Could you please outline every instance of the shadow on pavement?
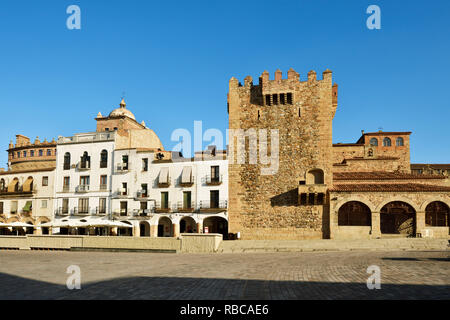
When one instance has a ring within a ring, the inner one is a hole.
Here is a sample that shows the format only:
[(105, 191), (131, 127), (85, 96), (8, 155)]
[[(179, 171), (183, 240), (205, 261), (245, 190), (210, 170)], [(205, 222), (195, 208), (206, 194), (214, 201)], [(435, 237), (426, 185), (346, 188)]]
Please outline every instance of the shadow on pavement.
[(450, 299), (450, 285), (381, 284), (381, 290), (369, 290), (365, 283), (343, 283), (292, 281), (276, 281), (204, 278), (147, 277), (140, 277), (118, 278), (111, 280), (81, 284), (81, 290), (68, 290), (65, 284), (56, 284), (14, 276), (4, 273), (0, 273), (0, 299), (4, 300), (39, 299), (115, 299), (120, 300), (135, 299), (194, 300), (198, 299), (211, 300), (232, 300), (236, 299), (249, 300), (271, 299), (278, 300), (317, 299)]

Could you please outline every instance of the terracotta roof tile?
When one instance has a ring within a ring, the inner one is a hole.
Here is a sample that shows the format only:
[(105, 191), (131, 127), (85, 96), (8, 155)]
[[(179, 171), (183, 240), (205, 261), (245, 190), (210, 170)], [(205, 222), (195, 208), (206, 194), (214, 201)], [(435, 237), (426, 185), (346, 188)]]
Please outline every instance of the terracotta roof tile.
[(391, 172), (376, 171), (372, 172), (336, 172), (332, 175), (334, 180), (404, 180), (427, 179), (445, 179), (445, 177), (440, 175), (429, 175), (421, 174), (423, 175), (395, 172)]
[(333, 186), (330, 190), (330, 192), (450, 192), (450, 187), (446, 186), (438, 186), (422, 184), (407, 183), (405, 184), (338, 184)]

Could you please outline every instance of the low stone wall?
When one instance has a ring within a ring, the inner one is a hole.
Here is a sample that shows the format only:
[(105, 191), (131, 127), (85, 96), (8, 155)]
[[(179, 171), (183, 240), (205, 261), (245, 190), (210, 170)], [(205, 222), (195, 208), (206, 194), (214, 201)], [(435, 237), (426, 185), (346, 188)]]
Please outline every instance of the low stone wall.
[(427, 237), (439, 239), (446, 239), (450, 238), (449, 229), (449, 227), (433, 227), (427, 226), (423, 229), (422, 230), (422, 237)]
[(218, 249), (221, 243), (223, 238), (221, 234), (181, 234), (181, 252), (192, 253), (200, 253), (217, 252)]
[(370, 239), (370, 235), (371, 227), (369, 226), (338, 226), (335, 231), (334, 239), (340, 240), (341, 239), (354, 239), (352, 240), (361, 239)]
[(183, 234), (179, 237), (175, 238), (125, 237), (83, 236), (53, 235), (38, 235), (16, 236), (0, 236), (0, 248), (7, 249), (59, 249), (68, 250), (75, 248), (78, 250), (106, 249), (127, 250), (143, 250), (168, 251), (188, 253), (211, 253), (217, 251), (222, 241), (222, 234)]

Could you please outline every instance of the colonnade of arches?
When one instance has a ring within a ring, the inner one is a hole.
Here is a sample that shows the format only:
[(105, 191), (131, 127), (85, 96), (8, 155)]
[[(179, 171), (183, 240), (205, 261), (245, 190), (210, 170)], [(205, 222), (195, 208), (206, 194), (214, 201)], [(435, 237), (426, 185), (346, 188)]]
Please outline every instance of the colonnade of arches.
[[(418, 212), (409, 202), (398, 200), (400, 201), (391, 201), (384, 204), (379, 210), (379, 226), (381, 234), (397, 234), (409, 236), (415, 236), (417, 232)], [(368, 226), (372, 227), (374, 213), (369, 206), (362, 201), (353, 200), (344, 203), (339, 208), (337, 214), (338, 226)], [(448, 204), (442, 201), (432, 201), (424, 206), (425, 219), (424, 223), (425, 227), (449, 227), (450, 217), (450, 208)]]

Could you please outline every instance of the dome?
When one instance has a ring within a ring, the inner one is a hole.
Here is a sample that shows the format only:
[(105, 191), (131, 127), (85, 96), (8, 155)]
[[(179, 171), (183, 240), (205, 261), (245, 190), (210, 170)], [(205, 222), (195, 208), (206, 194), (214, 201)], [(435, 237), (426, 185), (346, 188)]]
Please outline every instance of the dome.
[(123, 98), (121, 102), (119, 108), (113, 110), (109, 115), (109, 117), (115, 117), (126, 116), (134, 120), (136, 120), (134, 114), (126, 108), (126, 104)]

